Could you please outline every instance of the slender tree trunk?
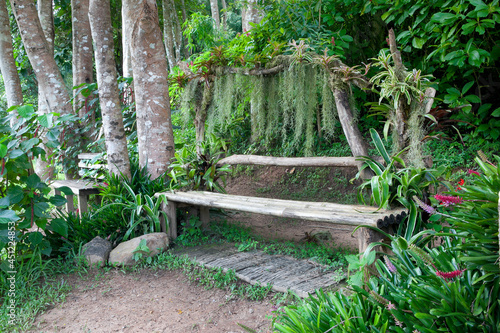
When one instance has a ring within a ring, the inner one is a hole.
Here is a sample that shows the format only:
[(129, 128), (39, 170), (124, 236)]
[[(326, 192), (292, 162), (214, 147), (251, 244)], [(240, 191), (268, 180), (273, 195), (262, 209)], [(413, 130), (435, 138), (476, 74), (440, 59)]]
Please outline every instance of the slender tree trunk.
[(176, 63), (174, 47), (174, 39), (173, 26), (172, 17), (173, 19), (172, 11), (171, 0), (163, 0), (163, 9), (164, 31), (164, 38), (166, 53), (167, 58), (169, 67), (171, 70), (175, 65)]
[(181, 6), (182, 18), (182, 23), (180, 23), (181, 27), (181, 31), (180, 31), (182, 38), (182, 47), (181, 52), (183, 56), (186, 60), (190, 55), (189, 48), (188, 50), (186, 38), (183, 33), (184, 31), (182, 27), (187, 20), (187, 14), (186, 12), (185, 1), (183, 0), (180, 1)]
[(0, 0), (0, 68), (5, 87), (8, 107), (23, 104), (23, 97), (21, 85), (15, 62), (13, 55), (12, 38), (11, 40), (10, 23), (5, 0)]
[(213, 20), (214, 20), (215, 28), (218, 29), (220, 28), (220, 18), (218, 4), (218, 0), (210, 0), (211, 12)]
[[(89, 18), (89, 0), (71, 0), (72, 18), (72, 24), (73, 62), (72, 66), (73, 70), (73, 86), (76, 87), (82, 84), (89, 84), (93, 82), (93, 50)], [(77, 90), (73, 90), (74, 94), (73, 108), (75, 114), (78, 114), (80, 118), (86, 119), (87, 123), (93, 123), (94, 119), (87, 116), (87, 109), (84, 107), (85, 103), (85, 97), (81, 94), (76, 94)]]
[(174, 26), (174, 43), (175, 51), (176, 63), (177, 63), (182, 60), (182, 49), (184, 44), (183, 41), (183, 35), (182, 30), (177, 12), (176, 6), (174, 0), (170, 0), (172, 1), (172, 11), (171, 13), (172, 19)]
[(154, 0), (125, 0), (123, 5), (127, 7), (128, 16), (125, 21), (130, 24), (132, 48), (132, 62), (136, 100), (139, 161), (141, 167), (147, 166), (147, 170), (153, 179), (166, 172), (171, 159), (174, 155), (174, 145), (167, 77), (167, 64), (165, 50), (162, 44), (162, 39), (156, 3)]
[(131, 179), (130, 164), (121, 110), (118, 85), (117, 82), (117, 73), (114, 52), (113, 33), (111, 21), (110, 0), (90, 0), (89, 11), (88, 10), (91, 29), (92, 37), (95, 42), (95, 55), (99, 95), (106, 146), (109, 171), (118, 176), (121, 172), (126, 178)]
[[(395, 153), (399, 152), (401, 150), (406, 146), (407, 136), (407, 126), (405, 125), (409, 116), (409, 104), (404, 94), (401, 94), (398, 101), (397, 107), (395, 111), (395, 116), (394, 131), (396, 135), (393, 135), (393, 142)], [(405, 69), (402, 61), (401, 54), (397, 47), (395, 34), (392, 28), (389, 31), (389, 44), (395, 67), (396, 74), (400, 82), (404, 82), (405, 79), (404, 74)]]
[[(72, 109), (70, 103), (70, 98), (69, 94), (66, 90), (64, 81), (51, 52), (43, 32), (37, 13), (34, 2), (27, 0), (17, 0), (11, 2), (12, 9), (30, 62), (35, 72), (39, 84), (43, 86), (45, 94), (43, 98), (47, 104), (48, 112), (55, 112), (61, 114), (72, 114)], [(66, 178), (72, 178), (67, 173)]]
[[(37, 6), (40, 22), (47, 44), (50, 54), (54, 57), (54, 43), (55, 33), (53, 17), (52, 0), (39, 0)], [(38, 158), (35, 162), (35, 171), (42, 180), (48, 180), (53, 178), (55, 171), (53, 166), (51, 166), (49, 156), (53, 154), (53, 149), (45, 145), (47, 140), (45, 136), (41, 137), (43, 142), (41, 146), (44, 150), (46, 154), (46, 158)], [(38, 81), (38, 114), (47, 114), (49, 110), (45, 97), (46, 94), (44, 86)]]
[(257, 7), (257, 0), (248, 0), (242, 11), (242, 28), (244, 32), (249, 30), (253, 27), (249, 24), (251, 23), (258, 24), (262, 20), (263, 14)]
[(122, 3), (122, 40), (123, 58), (122, 63), (123, 61), (123, 77), (133, 77), (132, 65), (131, 44), (130, 24), (126, 20), (129, 14), (127, 6)]
[[(349, 105), (349, 93), (347, 89), (339, 89), (339, 87), (333, 87), (333, 92), (340, 122), (352, 153), (353, 157), (364, 156), (368, 156), (368, 148), (354, 120), (351, 109)], [(361, 176), (365, 179), (371, 177), (371, 173), (365, 168)], [(362, 162), (358, 163), (358, 169), (361, 169)]]
[(227, 29), (228, 14), (227, 13), (227, 4), (225, 0), (222, 0), (222, 7), (224, 11), (223, 14), (222, 22), (224, 30), (225, 29)]

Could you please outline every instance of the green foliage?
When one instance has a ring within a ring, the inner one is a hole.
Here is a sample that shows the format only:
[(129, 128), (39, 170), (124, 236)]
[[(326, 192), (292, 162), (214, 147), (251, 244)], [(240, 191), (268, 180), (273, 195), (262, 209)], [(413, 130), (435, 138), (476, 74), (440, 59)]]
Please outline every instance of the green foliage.
[[(1, 120), (0, 141), (1, 176), (0, 191), (2, 198), (0, 202), (0, 249), (5, 248), (7, 244), (11, 244), (19, 254), (31, 251), (38, 247), (47, 256), (51, 254), (52, 247), (46, 236), (52, 234), (67, 237), (67, 226), (64, 220), (52, 218), (49, 213), (50, 207), (61, 206), (66, 203), (66, 199), (59, 195), (49, 196), (50, 188), (33, 172), (33, 158), (46, 158), (43, 150), (40, 146), (41, 142), (39, 136), (45, 135), (48, 140), (46, 146), (57, 148), (59, 144), (58, 137), (64, 125), (64, 121), (72, 117), (59, 117), (54, 121), (54, 114), (37, 115), (31, 105), (10, 108), (10, 111), (16, 110), (19, 116), (11, 127), (10, 120), (14, 114)], [(68, 188), (62, 189), (65, 194), (72, 194)], [(27, 231), (36, 225), (38, 231)], [(6, 261), (1, 269), (6, 269)]]
[(285, 307), (285, 314), (277, 319), (273, 328), (279, 332), (288, 333), (308, 333), (315, 332), (319, 333), (328, 332), (338, 333), (351, 332), (387, 332), (390, 324), (390, 316), (383, 308), (375, 306), (361, 294), (353, 294), (349, 297), (340, 292), (332, 293), (325, 293), (320, 289), (315, 296), (311, 296), (297, 305)]
[(169, 175), (172, 179), (170, 186), (172, 188), (178, 188), (187, 187), (194, 190), (204, 190), (224, 192), (224, 188), (217, 182), (220, 178), (225, 184), (225, 173), (230, 171), (229, 166), (217, 166), (217, 162), (224, 156), (227, 149), (226, 142), (212, 134), (205, 141), (198, 143), (199, 153), (195, 145), (185, 146), (175, 151), (175, 161), (169, 165), (170, 171)]
[[(133, 257), (134, 261), (139, 262), (145, 259), (146, 263), (151, 264), (153, 258), (149, 256), (150, 252), (151, 252), (147, 245), (147, 241), (146, 239), (142, 239), (139, 244), (137, 248), (133, 251)], [(143, 257), (146, 255), (146, 258)]]
[(166, 224), (166, 228), (168, 228), (168, 220), (165, 212), (161, 211), (160, 206), (162, 202), (166, 202), (166, 198), (162, 195), (156, 201), (150, 195), (139, 193), (136, 194), (128, 184), (123, 183), (123, 187), (125, 188), (129, 195), (126, 199), (120, 195), (108, 194), (106, 196), (108, 200), (116, 199), (116, 201), (105, 205), (92, 214), (92, 216), (96, 215), (113, 207), (120, 207), (123, 220), (127, 222), (127, 228), (123, 238), (124, 241), (148, 233), (161, 232), (161, 228), (160, 217), (163, 217)]
[[(364, 162), (363, 169), (368, 167), (374, 174), (372, 178), (364, 181), (360, 186), (358, 190), (358, 200), (365, 204), (364, 191), (371, 189), (369, 204), (375, 204), (382, 209), (389, 209), (396, 204), (403, 206), (408, 210), (407, 224), (401, 223), (397, 234), (404, 234), (406, 239), (412, 237), (415, 232), (419, 232), (424, 227), (421, 223), (421, 217), (416, 205), (412, 198), (416, 195), (417, 197), (422, 198), (431, 193), (432, 189), (437, 187), (441, 183), (437, 180), (444, 172), (447, 168), (443, 167), (435, 170), (422, 168), (407, 167), (405, 162), (400, 156), (402, 152), (394, 156), (389, 156), (379, 135), (374, 129), (370, 129), (370, 133), (375, 146), (382, 158), (385, 165), (373, 158), (369, 157), (361, 157), (360, 160)], [(357, 172), (356, 178), (360, 178), (361, 172)]]
[[(479, 138), (499, 138), (500, 132), (496, 128), (499, 122), (498, 103), (495, 99), (493, 86), (497, 84), (490, 79), (496, 70), (500, 53), (500, 49), (496, 42), (499, 36), (500, 8), (498, 1), (485, 2), (481, 0), (453, 1), (444, 0), (425, 2), (383, 0), (368, 4), (365, 0), (367, 13), (380, 14), (386, 23), (393, 25), (398, 33), (397, 39), (403, 50), (403, 58), (410, 62), (413, 68), (420, 68), (426, 72), (431, 72), (440, 82), (440, 90), (446, 95), (440, 96), (444, 102), (453, 106), (473, 104), (464, 108), (459, 117), (478, 126), (472, 135)], [(471, 132), (471, 128), (461, 126), (462, 131)]]

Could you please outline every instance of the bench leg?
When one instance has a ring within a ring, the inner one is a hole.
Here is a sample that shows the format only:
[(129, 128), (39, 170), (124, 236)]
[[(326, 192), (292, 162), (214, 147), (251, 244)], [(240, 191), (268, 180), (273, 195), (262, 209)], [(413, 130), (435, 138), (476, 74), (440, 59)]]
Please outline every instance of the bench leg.
[(384, 237), (384, 235), (369, 228), (361, 228), (357, 230), (358, 234), (358, 237), (359, 253), (364, 253), (365, 251), (371, 243), (381, 241)]
[(167, 216), (168, 222), (168, 232), (167, 232), (166, 227), (166, 223), (162, 215), (161, 219), (161, 227), (162, 231), (167, 233), (168, 235), (172, 240), (177, 238), (177, 214), (176, 210), (177, 208), (175, 202), (169, 201), (167, 203), (163, 202), (161, 205), (161, 210), (165, 212)]
[(82, 213), (88, 211), (88, 195), (78, 195), (78, 199), (79, 215), (81, 216)]
[(201, 206), (200, 207), (200, 220), (202, 224), (202, 229), (205, 230), (209, 228), (209, 221), (210, 217), (209, 212), (209, 207)]
[(74, 204), (74, 199), (73, 201), (74, 196), (72, 195), (67, 195), (66, 197), (67, 201), (67, 205), (66, 203), (67, 208), (67, 212), (70, 213), (71, 211), (71, 213), (75, 211)]

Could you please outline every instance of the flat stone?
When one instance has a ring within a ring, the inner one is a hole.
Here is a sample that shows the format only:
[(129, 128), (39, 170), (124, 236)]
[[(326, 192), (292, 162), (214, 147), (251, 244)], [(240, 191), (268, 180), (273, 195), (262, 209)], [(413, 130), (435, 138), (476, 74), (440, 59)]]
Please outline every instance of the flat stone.
[(112, 244), (108, 241), (97, 236), (82, 247), (82, 252), (86, 258), (87, 262), (90, 266), (97, 265), (103, 267), (107, 263), (110, 253), (112, 249)]
[(116, 248), (112, 250), (109, 256), (109, 263), (115, 265), (122, 265), (129, 266), (137, 264), (133, 257), (140, 243), (143, 239), (146, 240), (146, 245), (149, 249), (149, 253), (142, 251), (144, 257), (153, 257), (169, 247), (169, 239), (166, 233), (161, 232), (159, 233), (153, 233), (140, 236), (119, 244)]

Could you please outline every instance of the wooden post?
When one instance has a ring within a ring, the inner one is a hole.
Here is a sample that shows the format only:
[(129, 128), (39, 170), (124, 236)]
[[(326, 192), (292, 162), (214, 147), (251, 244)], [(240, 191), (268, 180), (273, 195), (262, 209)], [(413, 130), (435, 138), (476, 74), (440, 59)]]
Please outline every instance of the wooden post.
[(358, 233), (358, 243), (359, 253), (364, 253), (365, 251), (371, 243), (381, 241), (384, 237), (384, 235), (373, 230), (369, 228), (361, 228), (357, 231)]
[[(355, 157), (360, 156), (368, 156), (368, 150), (366, 142), (362, 136), (360, 131), (355, 122), (349, 104), (349, 94), (347, 90), (342, 90), (336, 87), (334, 87), (333, 91), (339, 119), (353, 156)], [(361, 176), (364, 179), (372, 178), (373, 174), (370, 169), (364, 169)], [(358, 169), (361, 169), (362, 162), (359, 162)]]
[(79, 214), (81, 217), (82, 212), (87, 212), (88, 210), (88, 194), (79, 194), (78, 197), (78, 202)]
[(176, 207), (176, 203), (172, 201), (168, 201), (166, 202), (162, 202), (161, 206), (161, 210), (165, 212), (167, 216), (169, 228), (168, 232), (166, 229), (166, 225), (165, 221), (162, 216), (161, 218), (161, 227), (163, 232), (167, 232), (168, 236), (173, 240), (177, 238), (177, 224)]
[(200, 220), (202, 224), (202, 229), (205, 230), (209, 228), (210, 217), (209, 212), (209, 207), (204, 206), (200, 206)]

